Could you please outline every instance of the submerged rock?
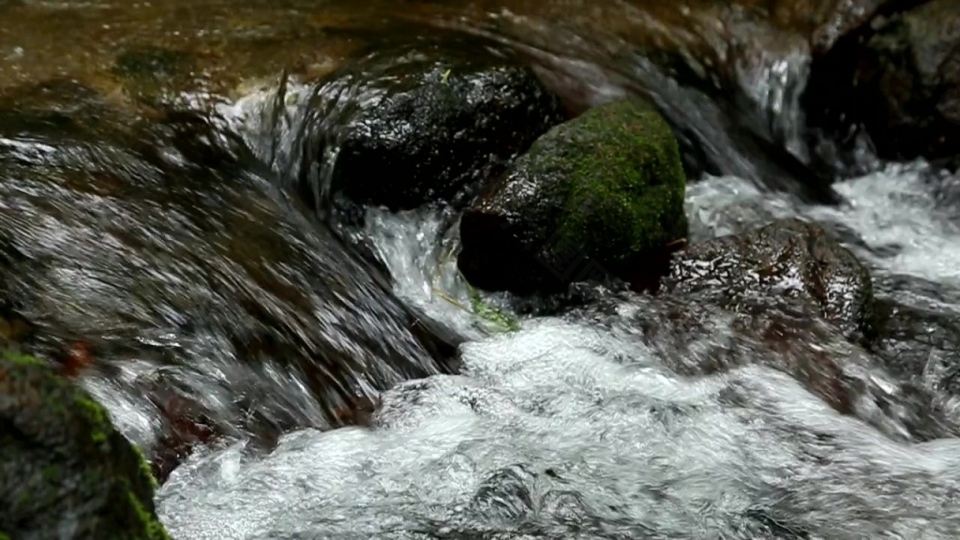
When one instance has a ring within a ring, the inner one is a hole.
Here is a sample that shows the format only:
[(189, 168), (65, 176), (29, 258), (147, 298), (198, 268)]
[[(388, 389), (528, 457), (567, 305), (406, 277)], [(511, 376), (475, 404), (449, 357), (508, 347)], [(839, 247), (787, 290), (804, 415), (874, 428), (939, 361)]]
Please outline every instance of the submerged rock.
[(153, 46), (141, 46), (128, 49), (119, 54), (116, 58), (112, 74), (128, 95), (135, 100), (150, 105), (161, 105), (181, 99), (179, 92), (193, 84), (196, 78), (196, 61), (184, 51)]
[(0, 538), (23, 540), (114, 538), (118, 539), (165, 540), (169, 538), (155, 513), (153, 497), (154, 481), (142, 456), (113, 426), (106, 411), (80, 388), (61, 378), (39, 360), (3, 351), (0, 355), (0, 473)]
[(953, 313), (939, 313), (933, 310), (903, 304), (888, 298), (878, 300), (877, 335), (870, 345), (871, 350), (884, 359), (884, 365), (897, 376), (916, 381), (952, 395), (960, 395), (960, 323)]
[(841, 136), (846, 136), (853, 127), (862, 127), (870, 137), (881, 157), (908, 160), (920, 157), (935, 161), (944, 161), (954, 167), (960, 164), (960, 49), (960, 0), (933, 0), (889, 17), (878, 18), (840, 41), (813, 63), (807, 99), (811, 122)]
[[(511, 157), (527, 148), (541, 134), (565, 119), (559, 100), (545, 89), (533, 71), (511, 58), (480, 43), (458, 38), (442, 44), (427, 44), (380, 50), (331, 75), (318, 89), (310, 105), (313, 109), (305, 127), (310, 132), (300, 166), (300, 191), (307, 200), (316, 203), (326, 190), (356, 203), (380, 205), (393, 209), (409, 209), (437, 200), (447, 201), (500, 172)], [(317, 165), (324, 173), (315, 175)]]
[(457, 264), (467, 280), (481, 289), (523, 292), (558, 290), (577, 280), (627, 275), (648, 263), (645, 258), (687, 235), (683, 203), (685, 180), (676, 142), (667, 124), (649, 104), (634, 97), (597, 107), (545, 134), (511, 166), (507, 174), (461, 217), (460, 229), (462, 247)]
[(73, 121), (62, 114), (52, 126), (42, 117), (7, 123), (0, 111), (0, 268), (0, 289), (13, 310), (34, 328), (33, 353), (53, 357), (73, 340), (88, 344), (97, 360), (83, 375), (109, 381), (109, 395), (135, 396), (143, 413), (154, 417), (160, 432), (134, 440), (152, 457), (158, 438), (184, 433), (176, 424), (184, 407), (171, 406), (149, 371), (163, 366), (165, 374), (158, 385), (185, 389), (197, 401), (182, 421), (200, 417), (214, 433), (230, 433), (235, 429), (268, 438), (286, 430), (306, 426), (325, 428), (341, 423), (337, 411), (406, 379), (447, 371), (457, 344), (435, 334), (428, 320), (405, 307), (393, 294), (385, 276), (364, 263), (327, 228), (307, 218), (305, 209), (272, 184), (275, 180), (235, 138), (202, 114), (172, 114), (141, 128), (115, 129)]
[(837, 326), (848, 339), (858, 341), (873, 333), (873, 299), (871, 278), (867, 270), (850, 251), (843, 247), (818, 225), (788, 218), (741, 234), (722, 237), (692, 246), (678, 254), (672, 263), (671, 273), (661, 282), (664, 291), (688, 296), (695, 303), (707, 301), (736, 312), (751, 312), (769, 296), (795, 297), (812, 304), (825, 320)]

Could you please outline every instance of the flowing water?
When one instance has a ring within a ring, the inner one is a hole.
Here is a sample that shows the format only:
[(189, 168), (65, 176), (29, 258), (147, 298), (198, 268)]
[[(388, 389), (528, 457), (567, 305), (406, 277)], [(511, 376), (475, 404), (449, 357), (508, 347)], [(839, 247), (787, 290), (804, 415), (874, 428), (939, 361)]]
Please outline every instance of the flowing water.
[[(765, 347), (721, 310), (621, 291), (602, 291), (596, 304), (553, 316), (521, 317), (519, 331), (507, 331), (470, 312), (472, 292), (455, 271), (456, 214), (435, 207), (397, 213), (369, 208), (361, 235), (376, 257), (359, 256), (283, 192), (301, 123), (309, 120), (310, 88), (289, 81), (281, 96), (275, 87), (216, 105), (225, 122), (190, 133), (155, 133), (146, 150), (126, 151), (121, 144), (86, 145), (83, 138), (104, 140), (102, 132), (71, 132), (62, 126), (42, 137), (0, 133), (4, 157), (0, 226), (19, 232), (14, 247), (23, 268), (42, 268), (4, 286), (21, 291), (46, 291), (21, 305), (49, 327), (96, 336), (104, 367), (83, 375), (83, 382), (107, 407), (122, 432), (150, 453), (160, 444), (171, 401), (199, 409), (217, 435), (197, 443), (157, 492), (159, 516), (177, 540), (288, 539), (567, 539), (943, 539), (960, 537), (960, 381), (955, 382), (960, 352), (941, 343), (898, 363), (866, 351), (814, 319), (800, 350), (844, 359), (844, 376), (861, 383), (851, 414), (842, 414), (776, 365), (779, 351)], [(692, 242), (743, 231), (777, 218), (796, 217), (825, 224), (870, 268), (878, 299), (949, 321), (960, 319), (960, 180), (934, 172), (925, 163), (883, 164), (864, 153), (839, 160), (805, 137), (799, 101), (809, 57), (808, 46), (758, 33), (730, 48), (728, 30), (705, 19), (681, 24), (642, 3), (519, 2), (410, 3), (402, 18), (491, 39), (523, 52), (576, 109), (636, 91), (655, 99), (690, 147), (702, 152), (686, 197)], [(675, 40), (681, 53), (705, 63), (698, 74), (668, 74), (644, 59), (646, 42)], [(369, 424), (328, 430), (352, 395), (368, 395), (380, 403)], [(250, 147), (218, 161), (189, 151), (190, 143), (233, 131), (240, 137), (217, 145)], [(819, 158), (838, 177), (832, 196), (796, 172)], [(732, 55), (734, 88), (711, 88), (710, 75), (724, 55)], [(83, 191), (61, 169), (95, 176), (97, 186)], [(735, 360), (727, 370), (698, 369), (718, 354)], [(931, 397), (921, 403), (904, 396), (909, 383)], [(106, 163), (124, 163), (124, 182), (112, 178)], [(914, 426), (936, 415), (939, 423), (918, 437)], [(163, 397), (146, 391), (144, 380), (165, 382)], [(455, 363), (441, 350), (461, 342)], [(736, 95), (729, 103), (715, 99), (718, 91)], [(642, 329), (658, 326), (655, 340)]]
[[(784, 373), (766, 367), (747, 338), (736, 336), (723, 312), (697, 311), (698, 318), (711, 328), (682, 354), (710, 355), (714, 348), (740, 348), (744, 366), (724, 373), (692, 377), (677, 375), (671, 353), (641, 339), (638, 320), (655, 317), (657, 307), (639, 297), (614, 301), (613, 316), (545, 318), (524, 321), (521, 331), (478, 340), (462, 346), (463, 372), (404, 383), (384, 394), (375, 429), (355, 427), (323, 433), (311, 430), (290, 434), (267, 458), (245, 459), (241, 443), (220, 450), (198, 452), (160, 489), (162, 518), (176, 536), (191, 538), (948, 538), (960, 533), (960, 442), (954, 439), (911, 442), (893, 413), (877, 427), (837, 412)], [(872, 265), (877, 283), (893, 277), (937, 284), (938, 298), (904, 287), (880, 292), (958, 316), (960, 233), (955, 209), (936, 202), (919, 166), (890, 168), (837, 186), (851, 205), (828, 209), (761, 192), (746, 181), (728, 177), (710, 177), (688, 189), (688, 206), (697, 238), (729, 233), (782, 216), (798, 216), (841, 224), (856, 241), (851, 247)], [(441, 318), (461, 320), (429, 287), (423, 267), (433, 267), (436, 222), (427, 215), (388, 217), (380, 241), (402, 294)], [(861, 375), (894, 392), (895, 379), (877, 367)], [(940, 396), (952, 422), (960, 422), (960, 402), (945, 394)], [(858, 355), (836, 341), (814, 344), (847, 355)], [(923, 375), (934, 389), (942, 378), (928, 367)]]

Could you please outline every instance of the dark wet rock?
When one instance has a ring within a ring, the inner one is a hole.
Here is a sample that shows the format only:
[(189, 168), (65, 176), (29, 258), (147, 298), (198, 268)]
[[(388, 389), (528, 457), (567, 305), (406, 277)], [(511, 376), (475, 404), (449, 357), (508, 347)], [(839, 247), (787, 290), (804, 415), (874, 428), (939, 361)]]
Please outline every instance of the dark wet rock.
[(0, 503), (0, 537), (21, 540), (116, 538), (161, 540), (169, 538), (156, 517), (153, 498), (154, 481), (141, 454), (114, 428), (106, 411), (81, 389), (55, 374), (50, 367), (35, 359), (4, 352), (0, 354)]
[(892, 373), (900, 377), (928, 385), (952, 395), (960, 395), (960, 323), (953, 314), (906, 305), (888, 298), (877, 300), (877, 335), (871, 344), (871, 349), (885, 361), (884, 365)]
[(199, 410), (222, 434), (232, 425), (253, 433), (284, 431), (304, 426), (327, 427), (340, 424), (336, 410), (403, 380), (448, 371), (458, 336), (441, 337), (428, 319), (410, 311), (392, 293), (386, 277), (364, 263), (323, 225), (307, 218), (308, 212), (276, 187), (270, 172), (249, 156), (242, 144), (202, 115), (172, 114), (146, 127), (112, 132), (62, 117), (54, 130), (31, 118), (15, 124), (0, 122), (0, 286), (11, 308), (35, 328), (35, 353), (51, 358), (75, 341), (85, 342), (97, 353), (93, 373), (111, 378), (122, 392), (140, 396), (150, 391), (149, 381), (111, 377), (111, 368), (133, 361), (178, 368), (171, 377), (205, 400)]
[(753, 304), (767, 296), (785, 296), (811, 302), (825, 320), (837, 326), (848, 339), (858, 341), (873, 334), (873, 301), (872, 282), (868, 271), (849, 250), (843, 247), (818, 225), (793, 219), (776, 222), (739, 235), (726, 236), (692, 246), (676, 255), (670, 273), (661, 283), (664, 291), (688, 296), (693, 303), (707, 301), (734, 311), (751, 310)]
[(466, 212), (459, 223), (462, 247), (457, 264), (467, 280), (480, 289), (523, 292), (563, 290), (570, 282), (628, 275), (650, 264), (647, 258), (686, 236), (687, 226), (683, 205), (685, 182), (676, 142), (667, 124), (649, 104), (634, 97), (597, 107), (545, 134), (511, 166), (509, 172)]
[[(142, 377), (138, 384), (151, 404), (155, 407), (163, 420), (162, 431), (156, 435), (158, 439), (151, 452), (151, 465), (153, 474), (160, 483), (164, 483), (172, 472), (198, 445), (214, 443), (217, 439), (240, 438), (242, 432), (234, 426), (219, 423), (212, 418), (216, 411), (203, 401), (206, 396), (183, 384), (167, 370), (161, 369), (149, 373)], [(255, 435), (276, 437), (275, 433), (264, 434), (262, 428)]]
[(448, 201), (493, 177), (516, 154), (526, 149), (537, 137), (565, 118), (558, 99), (547, 91), (531, 69), (481, 43), (453, 37), (442, 44), (426, 43), (377, 51), (331, 75), (316, 91), (305, 127), (308, 133), (301, 145), (305, 147), (299, 163), (300, 190), (305, 199), (319, 205), (324, 192), (358, 203), (380, 205), (395, 209), (408, 209), (438, 200)]
[(840, 137), (861, 126), (870, 137), (881, 157), (906, 160), (922, 157), (956, 167), (960, 162), (960, 52), (960, 0), (931, 0), (905, 12), (878, 18), (843, 39), (814, 62), (807, 94), (807, 107), (810, 111), (810, 122)]

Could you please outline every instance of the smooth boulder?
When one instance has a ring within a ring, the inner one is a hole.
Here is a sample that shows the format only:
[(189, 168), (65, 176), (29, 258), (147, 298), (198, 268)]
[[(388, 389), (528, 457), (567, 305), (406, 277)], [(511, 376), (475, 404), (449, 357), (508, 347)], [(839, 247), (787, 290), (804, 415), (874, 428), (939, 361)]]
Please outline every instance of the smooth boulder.
[(509, 290), (520, 294), (561, 290), (571, 282), (627, 276), (644, 268), (651, 255), (687, 235), (687, 225), (683, 204), (685, 181), (677, 144), (668, 124), (650, 104), (638, 98), (627, 98), (596, 107), (544, 134), (463, 216), (460, 223), (462, 249), (457, 259), (460, 270), (471, 284), (485, 290)]
[(672, 262), (670, 274), (662, 280), (662, 291), (686, 296), (698, 303), (708, 302), (739, 313), (750, 313), (763, 304), (765, 297), (782, 296), (796, 299), (813, 307), (824, 320), (836, 326), (847, 339), (860, 342), (873, 334), (874, 303), (871, 276), (859, 260), (818, 225), (795, 219), (786, 219), (753, 229), (742, 234), (721, 237), (692, 246), (677, 254)]
[(566, 118), (559, 100), (545, 89), (532, 69), (482, 43), (462, 38), (440, 43), (422, 43), (377, 51), (334, 73), (320, 85), (310, 103), (303, 154), (299, 159), (299, 189), (305, 200), (323, 207), (323, 192), (359, 204), (384, 206), (393, 210), (408, 209), (439, 200), (454, 202), (454, 198), (502, 171), (509, 159), (526, 148), (540, 135)]
[(154, 481), (142, 456), (112, 424), (106, 411), (79, 387), (60, 377), (48, 366), (34, 358), (7, 352), (0, 352), (0, 472), (0, 538), (13, 538), (17, 540), (78, 539), (104, 538), (138, 540), (169, 540), (168, 536), (156, 516), (153, 499)]

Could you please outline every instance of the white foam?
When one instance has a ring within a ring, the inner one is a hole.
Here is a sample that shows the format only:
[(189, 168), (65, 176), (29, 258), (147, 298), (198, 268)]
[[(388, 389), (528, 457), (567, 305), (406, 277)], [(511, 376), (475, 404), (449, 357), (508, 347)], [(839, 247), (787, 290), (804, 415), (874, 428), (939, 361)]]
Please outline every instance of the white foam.
[(195, 458), (160, 489), (161, 519), (178, 539), (303, 538), (432, 538), (427, 533), (525, 530), (541, 537), (615, 538), (617, 530), (654, 538), (699, 538), (708, 529), (709, 537), (752, 538), (763, 525), (750, 512), (824, 538), (948, 538), (960, 533), (960, 518), (952, 490), (960, 489), (960, 441), (941, 441), (934, 445), (899, 445), (853, 418), (841, 416), (784, 374), (753, 366), (696, 380), (686, 380), (661, 368), (651, 350), (610, 331), (551, 319), (529, 322), (522, 331), (464, 345), (465, 374), (410, 382), (385, 393), (378, 429), (349, 428), (325, 433), (306, 431), (289, 436), (271, 456), (237, 465), (238, 449)]

